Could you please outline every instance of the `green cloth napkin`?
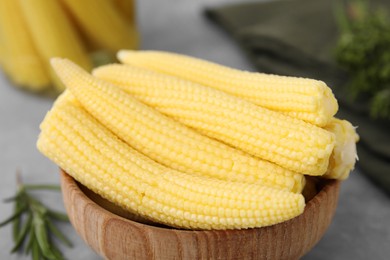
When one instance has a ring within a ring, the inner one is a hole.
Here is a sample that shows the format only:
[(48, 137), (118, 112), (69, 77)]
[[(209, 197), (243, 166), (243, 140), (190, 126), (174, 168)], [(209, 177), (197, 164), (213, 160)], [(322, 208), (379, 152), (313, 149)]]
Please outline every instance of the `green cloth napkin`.
[[(205, 12), (207, 17), (225, 29), (237, 42), (242, 48), (248, 57), (259, 71), (276, 74), (306, 77), (323, 80), (331, 87), (339, 102), (340, 108), (337, 117), (348, 119), (358, 128), (358, 132), (361, 138), (358, 147), (359, 160), (358, 165), (362, 170), (378, 184), (390, 192), (390, 120), (373, 120), (368, 117), (368, 106), (366, 100), (352, 101), (348, 98), (347, 91), (344, 86), (348, 79), (348, 75), (334, 64), (333, 51), (338, 38), (338, 31), (336, 22), (333, 14), (334, 2), (329, 0), (278, 0), (280, 1), (243, 3), (209, 9)], [(375, 0), (372, 4), (379, 4), (387, 8), (390, 8), (390, 1), (384, 0)]]

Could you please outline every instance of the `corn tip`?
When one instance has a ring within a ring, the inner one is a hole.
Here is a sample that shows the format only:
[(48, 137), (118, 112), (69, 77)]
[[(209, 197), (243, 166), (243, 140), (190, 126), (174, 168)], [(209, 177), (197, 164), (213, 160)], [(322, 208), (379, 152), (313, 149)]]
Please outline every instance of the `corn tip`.
[(62, 63), (64, 63), (61, 61), (65, 60), (66, 60), (66, 59), (58, 57), (52, 57), (54, 58), (50, 58), (50, 63), (52, 67), (56, 72), (58, 68), (58, 66)]
[(108, 69), (109, 68), (114, 67), (114, 68), (118, 66), (122, 66), (122, 65), (115, 63), (110, 63), (112, 64), (108, 64), (94, 68), (91, 72), (92, 75), (96, 77), (96, 76), (101, 75), (101, 73)]
[(102, 67), (106, 67), (104, 66), (99, 66), (101, 67), (94, 68), (91, 72), (92, 75), (95, 76), (99, 75), (99, 74), (102, 69)]
[(119, 50), (117, 53), (117, 59), (121, 62), (123, 62), (130, 53), (134, 52), (136, 51), (128, 50)]

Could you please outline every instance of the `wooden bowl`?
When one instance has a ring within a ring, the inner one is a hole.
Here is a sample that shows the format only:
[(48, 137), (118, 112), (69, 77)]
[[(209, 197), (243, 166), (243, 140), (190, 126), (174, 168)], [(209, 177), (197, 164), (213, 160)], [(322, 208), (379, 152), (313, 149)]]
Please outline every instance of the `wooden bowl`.
[(90, 247), (106, 259), (269, 259), (298, 259), (312, 249), (325, 233), (334, 215), (337, 205), (340, 183), (336, 181), (327, 181), (316, 196), (307, 203), (304, 213), (293, 219), (273, 226), (243, 230), (211, 231), (195, 231), (183, 230), (166, 227), (159, 227), (148, 224), (144, 224), (124, 218), (126, 213), (87, 189), (78, 183), (71, 177), (62, 171), (61, 176), (61, 183), (64, 202), (71, 222), (76, 230)]

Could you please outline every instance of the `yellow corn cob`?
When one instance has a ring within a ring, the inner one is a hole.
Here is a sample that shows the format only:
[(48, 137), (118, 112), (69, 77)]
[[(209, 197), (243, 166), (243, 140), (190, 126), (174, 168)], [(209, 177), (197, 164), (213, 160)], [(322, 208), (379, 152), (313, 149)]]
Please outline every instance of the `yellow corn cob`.
[(336, 118), (333, 118), (329, 125), (324, 128), (333, 133), (334, 133), (336, 142), (335, 143), (335, 147), (330, 159), (329, 168), (324, 177), (329, 178), (342, 180), (348, 178), (349, 174), (354, 168), (356, 159), (357, 159), (356, 142), (360, 139), (351, 123), (345, 120), (341, 120)]
[(326, 125), (338, 109), (337, 102), (331, 91), (324, 82), (310, 79), (263, 74), (237, 70), (203, 60), (198, 59), (187, 56), (165, 52), (153, 51), (120, 51), (118, 54), (118, 59), (125, 64), (146, 68), (173, 75), (198, 83), (224, 91), (250, 101), (255, 104), (273, 110), (281, 112), (285, 114), (308, 122), (320, 126)]
[(29, 32), (18, 1), (0, 0), (0, 27), (2, 47), (1, 59), (2, 66), (15, 84), (37, 91), (46, 88), (50, 82), (49, 73), (38, 53)]
[(298, 192), (302, 190), (304, 178), (301, 174), (292, 172), (269, 162), (257, 159), (213, 139), (206, 137), (149, 107), (134, 98), (115, 86), (93, 77), (68, 60), (60, 59), (53, 59), (52, 64), (62, 81), (76, 97), (85, 108), (104, 125), (137, 150), (160, 163), (177, 170), (204, 175), (226, 180), (239, 181), (268, 185)]
[[(40, 54), (49, 67), (49, 59), (54, 56), (68, 58), (74, 61), (85, 69), (90, 70), (92, 66), (91, 62), (84, 48), (83, 44), (64, 12), (58, 1), (36, 0), (18, 0), (21, 6), (33, 39)], [(55, 84), (61, 92), (62, 84)], [(54, 82), (57, 78), (53, 76)]]
[(115, 5), (112, 1), (102, 0), (97, 1), (95, 0), (62, 0), (64, 3), (75, 17), (80, 26), (88, 37), (99, 46), (103, 48), (108, 49), (114, 52), (122, 48), (127, 48), (134, 49), (138, 47), (138, 35), (134, 23), (132, 24), (127, 23)]
[(7, 51), (6, 51), (4, 42), (1, 29), (1, 25), (0, 27), (0, 64), (1, 68), (6, 72), (4, 73), (9, 73), (8, 70), (5, 57), (7, 55)]
[(258, 106), (246, 101), (218, 90), (193, 83), (188, 81), (136, 67), (120, 65), (108, 65), (94, 70), (94, 75), (100, 78), (120, 87), (141, 101), (180, 122), (199, 131), (203, 134), (226, 143), (255, 156), (272, 162), (290, 170), (310, 175), (321, 175), (326, 172), (331, 154), (334, 146), (334, 136), (325, 130), (310, 124)]
[(132, 149), (103, 126), (65, 93), (56, 103), (45, 119), (41, 126), (42, 131), (37, 144), (40, 151), (52, 160), (81, 183), (110, 201), (134, 213), (153, 221), (180, 228), (199, 229), (238, 229), (267, 226), (287, 220), (301, 214), (304, 208), (304, 199), (302, 195), (253, 184), (223, 181), (183, 173), (166, 168)]
[(0, 66), (3, 67), (4, 65), (4, 57), (6, 54), (7, 53), (5, 49), (5, 46), (3, 38), (1, 24), (0, 27)]
[(4, 60), (5, 51), (4, 48), (3, 44), (0, 41), (0, 67), (3, 68), (6, 73), (8, 73), (6, 68), (5, 68), (6, 66)]
[(131, 24), (136, 24), (136, 18), (135, 14), (136, 4), (136, 0), (112, 0), (118, 10), (122, 13), (124, 18)]

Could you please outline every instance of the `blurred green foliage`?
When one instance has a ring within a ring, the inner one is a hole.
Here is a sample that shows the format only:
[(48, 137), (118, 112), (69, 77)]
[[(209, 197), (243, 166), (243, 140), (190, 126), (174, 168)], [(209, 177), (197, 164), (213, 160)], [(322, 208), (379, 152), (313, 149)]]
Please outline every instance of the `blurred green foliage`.
[(369, 99), (371, 116), (375, 118), (383, 118), (390, 119), (390, 23), (388, 14), (382, 9), (374, 9), (370, 7), (367, 1), (361, 0), (352, 0), (341, 3), (338, 1), (335, 12), (340, 31), (340, 37), (336, 47), (335, 56), (338, 63), (340, 65), (350, 73), (350, 80), (348, 84), (352, 98), (365, 97)]

